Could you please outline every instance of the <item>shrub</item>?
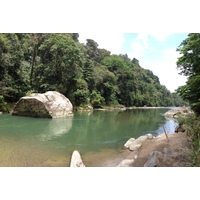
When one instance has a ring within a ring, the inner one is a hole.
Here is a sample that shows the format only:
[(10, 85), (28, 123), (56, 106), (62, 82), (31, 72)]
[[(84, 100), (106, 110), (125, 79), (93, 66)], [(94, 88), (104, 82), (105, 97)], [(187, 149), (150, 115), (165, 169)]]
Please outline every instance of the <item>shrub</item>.
[(7, 104), (4, 100), (4, 98), (1, 94), (0, 97), (0, 111), (3, 112), (9, 112), (9, 110)]
[(191, 166), (200, 166), (200, 116), (198, 116), (194, 114), (193, 114), (183, 119), (185, 120), (181, 119), (181, 123), (184, 123), (186, 125), (187, 129), (187, 135), (188, 135), (191, 147), (191, 155), (190, 153), (191, 161)]

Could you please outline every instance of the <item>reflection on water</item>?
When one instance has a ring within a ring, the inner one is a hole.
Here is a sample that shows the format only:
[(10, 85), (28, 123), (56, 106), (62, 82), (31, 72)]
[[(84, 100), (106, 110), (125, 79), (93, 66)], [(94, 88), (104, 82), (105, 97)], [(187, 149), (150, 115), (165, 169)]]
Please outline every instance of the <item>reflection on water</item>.
[(136, 138), (147, 133), (151, 133), (155, 136), (163, 132), (162, 123), (168, 133), (173, 133), (176, 125), (174, 121), (165, 119), (163, 113), (167, 111), (166, 109), (139, 109), (137, 110), (130, 110), (122, 111), (118, 110), (112, 111), (94, 111), (89, 114), (86, 112), (78, 112), (74, 114), (74, 117), (63, 119), (44, 119), (24, 117), (14, 116), (7, 114), (0, 116), (0, 166), (69, 166), (71, 155), (74, 149), (79, 150), (86, 166), (109, 166), (113, 165), (109, 162), (117, 163), (120, 159), (118, 155), (124, 144), (131, 136)]
[(67, 134), (72, 127), (72, 117), (68, 117), (70, 118), (55, 119), (51, 119), (46, 127), (46, 128), (40, 135), (41, 140), (45, 141), (46, 140), (50, 140), (56, 137), (60, 136), (64, 134)]

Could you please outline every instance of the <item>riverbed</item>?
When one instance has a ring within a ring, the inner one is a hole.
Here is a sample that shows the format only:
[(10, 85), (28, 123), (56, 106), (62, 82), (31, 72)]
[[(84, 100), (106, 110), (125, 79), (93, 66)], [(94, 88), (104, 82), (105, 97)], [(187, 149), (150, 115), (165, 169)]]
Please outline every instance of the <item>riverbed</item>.
[(73, 117), (62, 119), (47, 119), (13, 116), (10, 114), (6, 114), (0, 115), (0, 166), (35, 167), (68, 167), (70, 163), (71, 155), (74, 149), (79, 151), (86, 166), (96, 167), (101, 166), (114, 166), (123, 159), (124, 153), (123, 145), (128, 139), (132, 137), (136, 138), (145, 134), (150, 133), (156, 136), (164, 132), (163, 124), (168, 134), (173, 134), (177, 123), (172, 120), (166, 119), (163, 115), (169, 108), (159, 108), (157, 109), (138, 109), (105, 111), (95, 110), (91, 112), (75, 112)]

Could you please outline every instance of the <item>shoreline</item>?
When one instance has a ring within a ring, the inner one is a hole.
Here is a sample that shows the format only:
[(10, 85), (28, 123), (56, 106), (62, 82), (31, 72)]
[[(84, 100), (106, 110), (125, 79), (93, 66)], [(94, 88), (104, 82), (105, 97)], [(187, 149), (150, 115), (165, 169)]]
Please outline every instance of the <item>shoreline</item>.
[[(190, 146), (188, 141), (186, 132), (180, 132), (172, 134), (168, 134), (168, 143), (164, 132), (156, 137), (150, 138), (143, 141), (140, 147), (134, 150), (131, 150), (124, 146), (125, 144), (116, 150), (112, 149), (105, 149), (100, 152), (97, 155), (91, 152), (81, 155), (85, 167), (185, 167), (189, 166), (190, 161), (189, 156)], [(106, 152), (106, 157), (105, 155)]]
[(166, 109), (179, 108), (177, 107), (145, 107), (147, 106), (143, 107), (137, 107), (133, 106), (135, 107), (111, 107), (99, 108), (95, 108), (92, 110), (103, 110), (101, 111), (108, 110), (133, 110), (136, 109), (134, 110), (139, 109)]

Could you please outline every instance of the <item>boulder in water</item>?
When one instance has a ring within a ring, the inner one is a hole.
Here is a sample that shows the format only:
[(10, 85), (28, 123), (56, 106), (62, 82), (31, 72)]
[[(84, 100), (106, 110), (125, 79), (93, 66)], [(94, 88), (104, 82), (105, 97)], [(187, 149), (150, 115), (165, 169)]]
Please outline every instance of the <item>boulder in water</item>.
[(20, 99), (16, 104), (14, 108), (12, 113), (13, 115), (26, 116), (32, 117), (51, 118), (62, 118), (73, 115), (73, 107), (71, 103), (68, 98), (67, 98), (62, 94), (58, 92), (54, 91), (49, 91), (43, 94), (39, 93), (32, 93), (31, 95), (20, 98)]

